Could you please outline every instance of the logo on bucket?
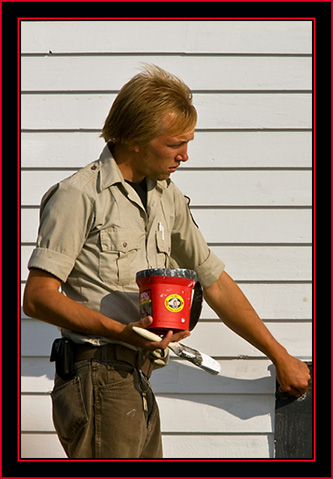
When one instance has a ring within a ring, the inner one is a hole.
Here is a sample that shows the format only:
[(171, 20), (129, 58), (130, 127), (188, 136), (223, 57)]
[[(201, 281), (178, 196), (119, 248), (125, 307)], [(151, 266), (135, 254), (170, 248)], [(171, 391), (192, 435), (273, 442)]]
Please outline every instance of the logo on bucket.
[(174, 312), (175, 313), (179, 312), (183, 309), (184, 305), (184, 301), (182, 297), (180, 295), (176, 294), (170, 294), (165, 300), (165, 306), (170, 312)]

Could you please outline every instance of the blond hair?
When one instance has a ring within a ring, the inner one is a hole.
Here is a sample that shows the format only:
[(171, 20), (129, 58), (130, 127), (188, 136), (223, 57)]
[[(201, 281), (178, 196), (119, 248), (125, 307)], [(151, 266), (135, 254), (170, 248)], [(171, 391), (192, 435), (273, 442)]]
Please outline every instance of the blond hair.
[(194, 129), (197, 119), (197, 112), (192, 103), (192, 93), (185, 83), (180, 79), (155, 65), (146, 65), (143, 70), (122, 87), (111, 108), (104, 125), (101, 136), (106, 142), (121, 143), (130, 146), (137, 144), (145, 144), (163, 133), (165, 126), (163, 120), (168, 112), (172, 121), (168, 123), (168, 131), (171, 135), (182, 134)]

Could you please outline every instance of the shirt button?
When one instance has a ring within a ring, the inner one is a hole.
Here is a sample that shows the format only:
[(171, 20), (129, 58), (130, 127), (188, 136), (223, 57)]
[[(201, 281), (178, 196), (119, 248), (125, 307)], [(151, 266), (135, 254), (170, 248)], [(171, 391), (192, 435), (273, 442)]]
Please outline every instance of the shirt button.
[(95, 166), (94, 164), (92, 167), (91, 165), (91, 170), (96, 170), (97, 168), (96, 164)]
[(127, 246), (127, 242), (123, 242), (123, 247), (126, 248)]

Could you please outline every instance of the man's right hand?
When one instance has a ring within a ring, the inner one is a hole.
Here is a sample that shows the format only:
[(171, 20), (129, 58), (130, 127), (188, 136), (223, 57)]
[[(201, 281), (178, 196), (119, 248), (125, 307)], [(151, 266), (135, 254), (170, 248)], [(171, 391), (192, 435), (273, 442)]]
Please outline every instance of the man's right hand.
[(151, 316), (145, 316), (140, 319), (140, 321), (130, 323), (124, 328), (122, 332), (117, 339), (128, 343), (146, 350), (152, 351), (156, 349), (167, 349), (169, 342), (180, 341), (191, 335), (189, 331), (184, 331), (173, 334), (172, 330), (167, 331), (167, 332), (162, 338), (161, 336), (161, 341), (152, 341), (144, 339), (132, 330), (133, 326), (134, 326), (146, 329), (151, 324), (153, 320)]

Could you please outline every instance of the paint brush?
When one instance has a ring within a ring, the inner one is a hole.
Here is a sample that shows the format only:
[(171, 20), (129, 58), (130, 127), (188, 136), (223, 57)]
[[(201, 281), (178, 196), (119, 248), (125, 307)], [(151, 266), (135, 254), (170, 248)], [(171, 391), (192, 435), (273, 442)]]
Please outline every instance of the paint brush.
[[(209, 356), (197, 350), (178, 342), (170, 342), (168, 346), (177, 356), (181, 358), (189, 361), (198, 367), (210, 373), (215, 375), (220, 372), (220, 366), (218, 362)], [(141, 328), (133, 326), (132, 330), (144, 338), (153, 341), (160, 341), (163, 339), (156, 334), (146, 329)]]

